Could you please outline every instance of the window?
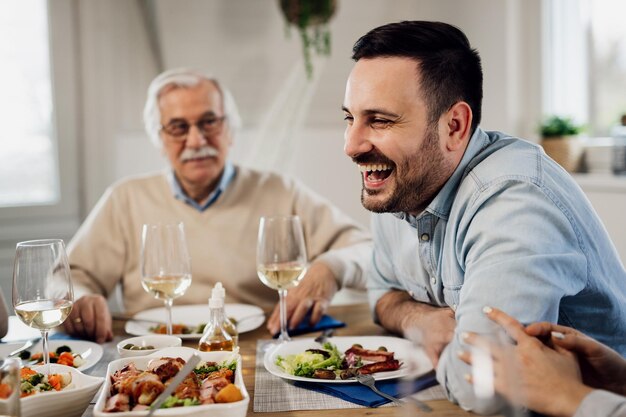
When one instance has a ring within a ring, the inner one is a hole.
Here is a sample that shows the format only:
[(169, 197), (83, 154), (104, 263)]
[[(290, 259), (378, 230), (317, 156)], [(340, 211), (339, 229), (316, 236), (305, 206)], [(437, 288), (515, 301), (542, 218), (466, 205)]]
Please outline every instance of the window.
[(568, 116), (587, 125), (589, 134), (593, 136), (608, 136), (612, 128), (619, 123), (621, 116), (626, 113), (626, 29), (623, 20), (626, 15), (626, 3), (622, 0), (551, 0), (543, 2), (544, 8), (543, 95), (543, 113), (548, 114), (556, 114)]
[(55, 203), (59, 198), (59, 178), (57, 166), (57, 155), (52, 126), (52, 102), (47, 15), (47, 8), (45, 0), (24, 2), (20, 0), (6, 0), (0, 3), (0, 54), (3, 63), (0, 67), (0, 138), (0, 206), (17, 206)]

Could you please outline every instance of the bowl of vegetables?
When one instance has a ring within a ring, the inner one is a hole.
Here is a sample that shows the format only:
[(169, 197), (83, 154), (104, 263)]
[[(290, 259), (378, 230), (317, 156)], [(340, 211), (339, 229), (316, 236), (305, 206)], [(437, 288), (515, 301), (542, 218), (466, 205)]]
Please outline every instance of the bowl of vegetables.
[[(21, 417), (28, 417), (43, 416), (50, 417), (64, 417), (81, 416), (89, 404), (91, 400), (103, 382), (103, 378), (86, 375), (74, 368), (66, 365), (50, 364), (50, 373), (48, 374), (44, 365), (29, 367), (21, 367), (20, 372), (20, 397)], [(7, 404), (5, 399), (0, 398), (0, 414), (3, 414)]]
[(142, 356), (148, 355), (162, 349), (172, 347), (179, 347), (183, 344), (181, 338), (169, 335), (146, 335), (125, 339), (117, 344), (117, 348), (118, 352), (122, 358)]

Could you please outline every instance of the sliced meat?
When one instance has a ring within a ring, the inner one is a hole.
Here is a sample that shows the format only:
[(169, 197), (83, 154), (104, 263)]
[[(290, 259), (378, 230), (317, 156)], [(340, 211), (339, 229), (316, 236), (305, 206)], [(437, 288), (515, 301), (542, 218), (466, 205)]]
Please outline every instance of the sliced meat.
[(200, 382), (197, 377), (195, 373), (191, 372), (179, 385), (174, 391), (174, 395), (180, 399), (198, 399), (200, 396)]
[(398, 360), (392, 359), (390, 360), (377, 362), (364, 365), (358, 369), (358, 373), (363, 374), (370, 374), (374, 373), (379, 372), (393, 371), (399, 369), (401, 364)]
[(108, 399), (106, 403), (103, 412), (121, 412), (130, 411), (129, 400), (129, 396), (126, 394), (115, 394)]
[(158, 376), (154, 373), (145, 371), (138, 375), (128, 378), (120, 387), (120, 393), (128, 394), (134, 404), (139, 404), (150, 405), (159, 394), (164, 391), (165, 387)]
[(313, 378), (320, 379), (332, 380), (336, 379), (336, 375), (334, 371), (330, 370), (322, 369), (316, 369), (313, 374)]
[(155, 374), (159, 377), (162, 382), (164, 382), (175, 376), (178, 372), (185, 365), (185, 361), (181, 358), (174, 358), (164, 357), (162, 358), (153, 360), (148, 363), (147, 371), (151, 372)]
[(111, 393), (112, 395), (117, 394), (120, 390), (120, 386), (125, 380), (129, 378), (140, 374), (141, 372), (135, 367), (134, 363), (130, 363), (125, 366), (111, 375), (111, 380), (112, 386)]
[(227, 368), (222, 368), (222, 369), (212, 372), (207, 375), (205, 379), (210, 379), (208, 380), (215, 379), (224, 378), (230, 382), (231, 383), (235, 382), (234, 381), (234, 375), (233, 371)]
[(344, 352), (347, 356), (351, 353), (357, 356), (361, 357), (362, 360), (377, 362), (392, 360), (394, 359), (394, 352), (390, 352), (379, 350), (368, 350), (358, 346), (353, 346)]

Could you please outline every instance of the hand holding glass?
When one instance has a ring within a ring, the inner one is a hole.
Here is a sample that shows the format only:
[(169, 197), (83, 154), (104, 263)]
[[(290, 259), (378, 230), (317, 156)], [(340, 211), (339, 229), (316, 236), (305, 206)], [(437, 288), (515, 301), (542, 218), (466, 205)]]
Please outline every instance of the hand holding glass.
[(167, 334), (172, 334), (172, 318), (171, 309), (174, 299), (183, 295), (191, 284), (191, 272), (190, 259), (187, 248), (183, 224), (183, 222), (173, 224), (144, 224), (142, 235), (141, 266), (142, 285), (144, 289), (158, 299), (164, 300), (167, 313)]
[(279, 291), (279, 301), (281, 332), (278, 341), (283, 342), (290, 340), (287, 330), (286, 305), (285, 300), (288, 289), (297, 285), (306, 272), (307, 257), (302, 227), (299, 216), (277, 216), (273, 217), (261, 217), (260, 222), (257, 249), (257, 272), (260, 279), (265, 285)]
[(73, 290), (70, 275), (70, 269), (63, 240), (38, 240), (17, 243), (13, 277), (13, 306), (18, 317), (26, 324), (41, 331), (43, 342), (44, 364), (48, 366), (45, 372), (49, 373), (49, 358), (48, 335), (49, 330), (63, 323), (71, 311), (73, 303)]

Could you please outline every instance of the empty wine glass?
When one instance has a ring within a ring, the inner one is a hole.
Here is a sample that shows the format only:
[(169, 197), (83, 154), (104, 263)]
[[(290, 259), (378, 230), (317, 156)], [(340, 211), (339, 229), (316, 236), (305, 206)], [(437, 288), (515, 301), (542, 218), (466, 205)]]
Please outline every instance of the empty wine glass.
[(43, 356), (47, 374), (49, 374), (49, 357), (48, 334), (49, 330), (63, 323), (70, 313), (73, 305), (73, 290), (70, 275), (70, 269), (63, 241), (59, 239), (50, 239), (21, 242), (17, 244), (14, 266), (12, 299), (15, 312), (22, 322), (41, 331), (43, 343)]
[(260, 279), (265, 285), (278, 291), (279, 295), (280, 325), (281, 329), (278, 341), (282, 343), (290, 340), (287, 330), (286, 305), (285, 300), (288, 289), (296, 286), (305, 274), (307, 266), (307, 257), (302, 226), (298, 216), (275, 216), (271, 217), (261, 217), (260, 222), (257, 246), (257, 272)]
[(186, 243), (183, 222), (171, 224), (144, 224), (142, 234), (141, 265), (142, 287), (156, 298), (164, 301), (167, 313), (167, 334), (172, 335), (172, 308), (173, 300), (183, 295), (191, 284), (191, 264)]

